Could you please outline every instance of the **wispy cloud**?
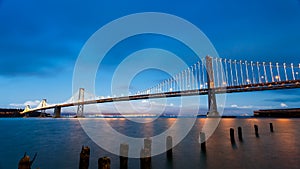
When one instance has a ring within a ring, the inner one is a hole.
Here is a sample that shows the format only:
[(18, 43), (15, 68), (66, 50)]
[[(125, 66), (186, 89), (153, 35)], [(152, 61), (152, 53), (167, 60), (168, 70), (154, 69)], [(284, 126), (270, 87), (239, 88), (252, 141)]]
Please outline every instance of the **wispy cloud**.
[(23, 108), (28, 105), (31, 107), (36, 107), (41, 101), (40, 100), (36, 100), (32, 101), (28, 100), (30, 101), (27, 101), (23, 103), (11, 103), (10, 106), (21, 108)]
[(244, 109), (250, 109), (255, 107), (251, 105), (249, 105), (239, 106), (235, 104), (234, 104), (229, 107), (233, 108), (237, 108)]
[(59, 46), (53, 46), (48, 44), (48, 46), (43, 46), (43, 44), (37, 44), (33, 46), (28, 46), (27, 44), (23, 44), (23, 42), (19, 42), (19, 44), (13, 44), (5, 43), (7, 44), (2, 44), (0, 39), (0, 43), (2, 47), (0, 54), (1, 55), (0, 60), (0, 76), (8, 77), (25, 76), (38, 76), (43, 77), (56, 74), (60, 72), (64, 69), (64, 66), (68, 61), (69, 56), (75, 56), (77, 55)]
[(256, 109), (268, 109), (273, 107), (271, 106), (266, 106), (254, 105), (256, 106), (252, 105), (241, 105), (233, 104), (228, 107), (226, 108), (229, 109), (249, 109), (253, 110)]

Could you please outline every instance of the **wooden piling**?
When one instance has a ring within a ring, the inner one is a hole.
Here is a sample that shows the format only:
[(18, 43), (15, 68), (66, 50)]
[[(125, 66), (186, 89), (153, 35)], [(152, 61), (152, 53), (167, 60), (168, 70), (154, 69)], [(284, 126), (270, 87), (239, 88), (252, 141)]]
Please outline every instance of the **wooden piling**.
[(167, 136), (166, 141), (166, 146), (167, 154), (167, 158), (170, 159), (172, 158), (172, 149), (173, 145), (172, 138), (171, 136)]
[(24, 158), (21, 158), (18, 164), (18, 169), (31, 169), (30, 161), (30, 157), (26, 155), (26, 152), (23, 157)]
[(98, 159), (98, 169), (110, 169), (110, 167), (111, 161), (109, 157), (102, 157)]
[(148, 160), (150, 161), (151, 164), (151, 156), (152, 148), (151, 150), (152, 145), (151, 147), (152, 141), (150, 138), (146, 138), (145, 140), (144, 138), (144, 147), (146, 154), (145, 153), (146, 157), (150, 157), (149, 158)]
[(147, 148), (143, 148), (141, 149), (140, 158), (140, 169), (151, 169), (151, 154), (149, 149)]
[(200, 138), (201, 146), (201, 150), (204, 152), (206, 152), (206, 137), (204, 132), (200, 132)]
[(82, 149), (80, 154), (79, 169), (88, 169), (89, 167), (90, 150), (90, 149), (87, 145), (86, 147), (82, 146)]
[(128, 157), (129, 145), (127, 144), (120, 144), (120, 169), (128, 169)]
[(26, 156), (26, 151), (24, 155), (22, 158), (21, 158), (18, 164), (18, 169), (31, 169), (31, 166), (35, 160), (36, 159), (37, 153), (35, 154), (33, 159), (34, 160), (30, 161), (30, 158), (27, 154)]
[(144, 148), (149, 149), (150, 151), (151, 154), (151, 149), (152, 140), (149, 138), (145, 138), (144, 141)]
[(268, 124), (270, 125), (270, 132), (274, 132), (273, 128), (273, 124), (272, 123)]
[(232, 128), (230, 128), (230, 139), (232, 144), (235, 144), (234, 129)]
[(258, 128), (258, 126), (256, 125), (254, 125), (255, 133), (256, 137), (259, 137)]
[(240, 127), (238, 127), (238, 135), (239, 141), (241, 141), (242, 143), (243, 139), (242, 132), (242, 128)]

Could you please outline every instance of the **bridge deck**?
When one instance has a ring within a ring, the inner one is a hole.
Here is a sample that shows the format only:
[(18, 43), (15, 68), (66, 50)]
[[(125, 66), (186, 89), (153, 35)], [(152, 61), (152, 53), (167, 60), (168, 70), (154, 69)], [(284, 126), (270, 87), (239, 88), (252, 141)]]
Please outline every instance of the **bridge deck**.
[[(98, 99), (94, 100), (89, 100), (81, 102), (69, 103), (65, 103), (48, 106), (39, 108), (32, 109), (24, 113), (31, 112), (41, 110), (52, 109), (56, 107), (68, 107), (85, 104), (84, 105), (90, 104), (101, 103), (116, 102), (123, 101), (138, 100), (147, 99), (162, 98), (175, 97), (188, 96), (203, 95), (207, 95), (208, 93), (208, 89), (195, 89), (193, 90), (177, 91), (158, 93), (150, 94), (146, 94), (127, 96), (111, 98)], [(251, 84), (245, 85), (233, 86), (214, 88), (215, 93), (218, 94), (227, 93), (248, 92), (259, 91), (270, 90), (287, 89), (300, 88), (300, 80), (292, 80), (288, 81), (274, 82), (265, 83)]]

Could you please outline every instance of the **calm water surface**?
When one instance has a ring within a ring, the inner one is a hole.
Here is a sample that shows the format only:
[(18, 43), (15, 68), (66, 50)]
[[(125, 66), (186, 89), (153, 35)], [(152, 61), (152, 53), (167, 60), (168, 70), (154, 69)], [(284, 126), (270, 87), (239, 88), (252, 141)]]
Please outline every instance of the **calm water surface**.
[[(192, 129), (182, 142), (173, 148), (173, 158), (171, 161), (166, 159), (166, 154), (161, 154), (152, 158), (152, 168), (157, 169), (173, 169), (227, 168), (233, 169), (244, 168), (279, 168), (299, 169), (300, 164), (300, 119), (266, 119), (248, 118), (244, 119), (234, 118), (222, 119), (217, 129), (207, 142), (207, 154), (202, 153), (199, 144), (198, 139), (202, 126), (206, 119), (204, 118), (199, 118)], [(119, 168), (119, 161), (118, 157), (105, 151), (98, 146), (86, 135), (77, 119), (58, 119), (38, 118), (16, 119), (13, 118), (9, 119), (0, 119), (0, 169), (16, 169), (19, 161), (26, 151), (32, 158), (36, 151), (39, 155), (31, 168), (35, 169), (39, 167), (42, 169), (74, 169), (78, 168), (79, 160), (79, 155), (82, 145), (86, 145), (91, 148), (90, 163), (90, 169), (97, 169), (97, 158), (108, 155), (111, 159), (111, 168), (115, 169)], [(115, 129), (129, 136), (141, 137), (155, 135), (161, 133), (169, 127), (175, 119), (167, 118), (162, 118), (155, 120), (150, 126), (149, 124), (143, 125), (122, 119), (85, 119), (88, 120), (98, 120), (100, 124), (106, 120)], [(230, 141), (229, 132), (230, 127), (236, 130), (239, 125), (243, 128), (244, 141), (240, 142), (236, 139), (236, 145), (233, 146)], [(139, 159), (130, 158), (129, 163), (129, 169), (139, 169)], [(259, 138), (255, 137), (253, 126), (255, 124), (259, 126)], [(275, 132), (271, 133), (268, 128), (271, 121), (273, 123)]]

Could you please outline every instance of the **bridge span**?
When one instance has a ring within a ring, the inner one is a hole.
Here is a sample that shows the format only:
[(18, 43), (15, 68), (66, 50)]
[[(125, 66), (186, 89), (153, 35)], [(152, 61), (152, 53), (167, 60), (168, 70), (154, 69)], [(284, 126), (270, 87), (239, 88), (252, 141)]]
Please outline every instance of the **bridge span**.
[(77, 101), (62, 103), (51, 105), (47, 105), (45, 98), (38, 107), (34, 108), (27, 106), (22, 113), (28, 113), (36, 111), (44, 111), (48, 109), (54, 109), (54, 117), (60, 117), (61, 112), (61, 108), (74, 106), (78, 106), (77, 113), (77, 117), (83, 117), (83, 109), (84, 105), (102, 103), (126, 101), (147, 99), (164, 98), (203, 95), (208, 95), (208, 106), (209, 110), (208, 115), (214, 116), (218, 116), (217, 105), (215, 95), (225, 93), (251, 92), (256, 91), (274, 90), (300, 88), (300, 80), (298, 76), (300, 72), (300, 63), (297, 67), (292, 63), (288, 65), (286, 63), (278, 64), (253, 62), (230, 60), (219, 58), (214, 58), (207, 56), (205, 61), (199, 62), (166, 80), (163, 81), (155, 86), (132, 95), (88, 100), (84, 100), (84, 89), (79, 89)]

